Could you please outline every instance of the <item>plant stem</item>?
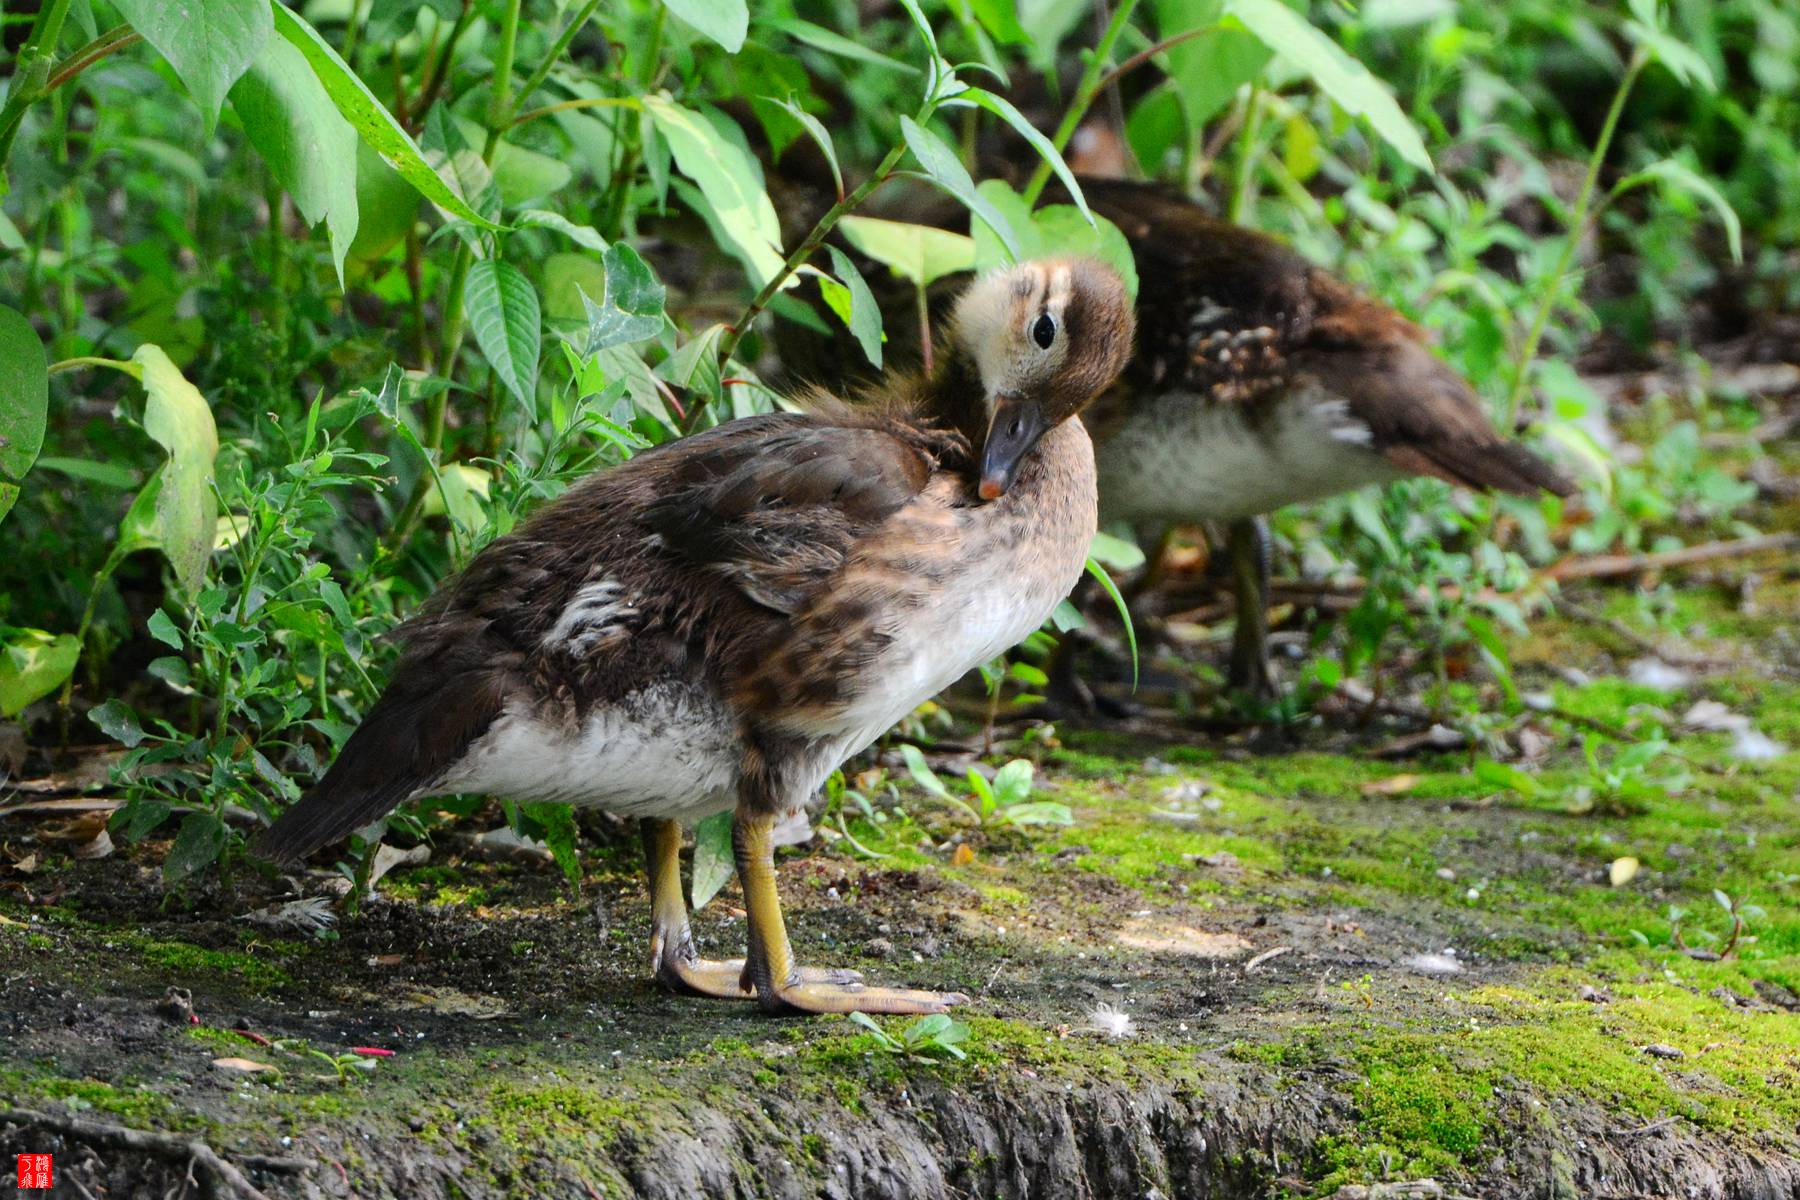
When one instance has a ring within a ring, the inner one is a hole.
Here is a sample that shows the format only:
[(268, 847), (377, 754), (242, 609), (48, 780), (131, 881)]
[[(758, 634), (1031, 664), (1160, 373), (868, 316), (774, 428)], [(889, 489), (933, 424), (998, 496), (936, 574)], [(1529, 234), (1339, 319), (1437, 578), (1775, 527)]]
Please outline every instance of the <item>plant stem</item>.
[(347, 64), (351, 62), (358, 44), (366, 15), (368, 0), (351, 0), (351, 7), (347, 22), (347, 27), (341, 56)]
[(1232, 197), (1229, 207), (1229, 218), (1233, 224), (1244, 224), (1250, 208), (1257, 146), (1262, 116), (1261, 89), (1254, 83), (1250, 83), (1245, 102), (1245, 116), (1238, 139), (1238, 162)]
[[(1051, 139), (1053, 145), (1059, 152), (1064, 148), (1108, 80), (1105, 67), (1114, 46), (1126, 27), (1138, 0), (1121, 0), (1087, 65), (1071, 102)], [(1034, 207), (1052, 173), (1049, 161), (1039, 160), (1022, 194), (1027, 207)]]
[(721, 340), (719, 358), (721, 364), (728, 362), (742, 337), (796, 269), (807, 260), (843, 216), (853, 210), (890, 176), (906, 152), (905, 142), (901, 142), (893, 147), (870, 176), (847, 196), (833, 205), (819, 220), (801, 243), (788, 255), (781, 268), (761, 289)]
[(518, 100), (527, 100), (542, 84), (556, 63), (567, 50), (574, 38), (597, 10), (600, 0), (588, 0), (581, 10), (567, 23), (537, 67), (520, 86), (517, 93)]
[[(567, 100), (524, 112), (514, 118), (511, 124), (514, 129), (532, 121), (558, 112), (601, 107), (620, 107), (640, 109), (641, 105), (636, 97), (592, 97)], [(521, 99), (528, 94), (521, 90)]]
[(1529, 371), (1561, 289), (1561, 284), (1572, 264), (1587, 222), (1600, 171), (1608, 152), (1625, 104), (1638, 76), (1649, 61), (1649, 53), (1640, 46), (1634, 53), (1615, 93), (1589, 160), (1586, 173), (1568, 222), (1568, 233), (1554, 270), (1542, 289), (1527, 336), (1516, 357), (1512, 377), (1502, 411), (1500, 429), (1509, 436), (1516, 423), (1519, 406), (1527, 386)]
[(17, 57), (11, 90), (4, 108), (0, 110), (0, 197), (6, 193), (4, 167), (27, 110), (46, 94), (51, 62), (71, 0), (53, 0), (49, 6), (40, 10), (27, 40)]
[(418, 99), (411, 108), (414, 129), (422, 127), (426, 113), (434, 102), (449, 73), (456, 46), (472, 21), (474, 10), (472, 0), (464, 0), (461, 12), (444, 43), (442, 51), (435, 59), (421, 87)]
[(70, 55), (52, 71), (45, 85), (45, 92), (53, 92), (93, 65), (107, 57), (142, 41), (142, 35), (121, 24)]

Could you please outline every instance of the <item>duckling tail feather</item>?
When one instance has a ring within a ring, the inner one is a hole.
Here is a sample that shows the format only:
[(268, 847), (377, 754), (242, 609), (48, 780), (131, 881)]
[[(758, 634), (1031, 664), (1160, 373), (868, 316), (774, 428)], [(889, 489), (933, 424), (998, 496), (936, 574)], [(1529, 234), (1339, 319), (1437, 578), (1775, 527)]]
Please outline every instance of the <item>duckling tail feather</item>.
[(424, 680), (399, 678), (379, 700), (345, 744), (325, 776), (255, 841), (254, 852), (278, 863), (291, 863), (379, 818), (436, 783), (475, 739), (487, 729), (501, 709), (498, 685), (470, 690), (454, 700), (446, 700), (447, 689)]
[(1572, 480), (1558, 468), (1517, 442), (1495, 438), (1477, 443), (1456, 442), (1390, 447), (1384, 453), (1396, 466), (1416, 474), (1433, 476), (1463, 487), (1500, 491), (1518, 495), (1535, 495), (1541, 490), (1568, 497), (1576, 489)]

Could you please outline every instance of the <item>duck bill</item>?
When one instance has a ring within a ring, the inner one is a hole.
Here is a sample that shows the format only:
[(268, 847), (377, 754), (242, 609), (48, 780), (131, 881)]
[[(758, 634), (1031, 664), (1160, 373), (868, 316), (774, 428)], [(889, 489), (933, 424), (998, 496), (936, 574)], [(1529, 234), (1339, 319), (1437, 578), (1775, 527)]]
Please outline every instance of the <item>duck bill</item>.
[(1048, 429), (1049, 425), (1038, 402), (1001, 395), (996, 403), (982, 454), (979, 494), (983, 500), (997, 500), (1010, 489), (1021, 462)]

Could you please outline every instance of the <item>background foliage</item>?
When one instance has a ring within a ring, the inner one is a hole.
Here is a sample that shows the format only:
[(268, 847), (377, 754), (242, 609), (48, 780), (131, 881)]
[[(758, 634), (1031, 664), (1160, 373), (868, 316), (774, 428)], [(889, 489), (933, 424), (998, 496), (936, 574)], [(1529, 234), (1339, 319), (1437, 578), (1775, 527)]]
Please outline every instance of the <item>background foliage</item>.
[[(1506, 425), (1521, 424), (1586, 475), (1578, 502), (1489, 500), (1422, 481), (1340, 498), (1279, 521), (1281, 551), (1313, 575), (1354, 574), (1370, 584), (1343, 621), (1319, 627), (1310, 678), (1278, 714), (1293, 718), (1345, 679), (1425, 674), (1445, 718), (1480, 727), (1480, 695), (1450, 686), (1449, 655), (1468, 649), (1507, 679), (1497, 630), (1543, 600), (1529, 570), (1564, 554), (1658, 547), (1739, 532), (1750, 489), (1700, 456), (1704, 436), (1752, 427), (1755, 407), (1678, 389), (1635, 417), (1647, 454), (1622, 456), (1605, 401), (1570, 365), (1582, 348), (1627, 361), (1748, 335), (1758, 314), (1798, 304), (1800, 16), (1775, 0), (1602, 3), (1372, 0), (1358, 7), (1263, 0), (1131, 0), (1100, 11), (1081, 1), (540, 0), (211, 0), (178, 8), (143, 0), (56, 0), (3, 18), (9, 87), (0, 116), (0, 641), (0, 716), (22, 716), (41, 746), (106, 736), (129, 748), (124, 834), (176, 830), (165, 873), (175, 881), (230, 855), (236, 820), (266, 817), (299, 794), (379, 689), (390, 628), (463, 559), (577, 476), (674, 436), (776, 404), (775, 329), (846, 327), (872, 370), (919, 355), (890, 341), (851, 249), (917, 285), (1009, 255), (1069, 244), (1120, 257), (1117, 235), (1075, 208), (1033, 206), (1064, 161), (1174, 181), (1237, 219), (1269, 230), (1428, 325)], [(969, 210), (968, 236), (908, 223), (906, 197), (930, 187)], [(566, 809), (514, 814), (566, 856), (573, 833)], [(1028, 660), (1014, 667), (1015, 690), (1039, 680)]]

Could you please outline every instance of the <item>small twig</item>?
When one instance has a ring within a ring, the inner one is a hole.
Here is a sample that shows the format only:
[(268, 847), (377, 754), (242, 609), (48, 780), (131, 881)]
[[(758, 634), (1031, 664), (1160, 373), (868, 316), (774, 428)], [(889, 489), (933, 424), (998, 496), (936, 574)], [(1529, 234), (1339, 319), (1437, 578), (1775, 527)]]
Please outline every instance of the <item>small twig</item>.
[(1254, 973), (1264, 964), (1271, 960), (1292, 950), (1293, 946), (1279, 946), (1257, 954), (1245, 964), (1244, 970), (1246, 974)]
[[(30, 1109), (0, 1109), (0, 1122), (28, 1127), (41, 1126), (77, 1139), (145, 1153), (176, 1162), (187, 1162), (190, 1179), (195, 1165), (214, 1183), (230, 1194), (249, 1200), (269, 1200), (237, 1167), (204, 1142), (178, 1135), (136, 1129), (92, 1119), (55, 1116)], [(313, 1164), (302, 1160), (262, 1158), (252, 1164), (295, 1173), (310, 1170)]]
[(1610, 578), (1691, 565), (1724, 558), (1742, 557), (1800, 547), (1800, 533), (1778, 533), (1745, 538), (1716, 541), (1665, 552), (1564, 559), (1541, 572), (1541, 578), (1562, 582), (1581, 579)]

